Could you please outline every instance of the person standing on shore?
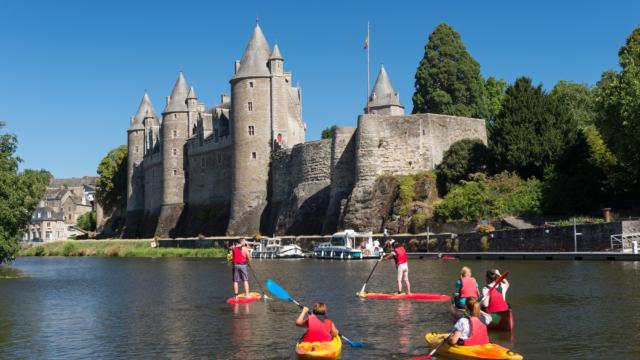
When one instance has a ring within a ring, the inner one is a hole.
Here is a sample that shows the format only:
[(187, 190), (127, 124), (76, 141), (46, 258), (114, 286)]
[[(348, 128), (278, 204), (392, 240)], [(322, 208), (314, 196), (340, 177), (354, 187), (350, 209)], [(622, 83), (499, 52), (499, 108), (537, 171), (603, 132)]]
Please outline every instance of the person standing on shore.
[(409, 270), (408, 267), (408, 258), (407, 253), (403, 245), (397, 242), (393, 242), (393, 249), (391, 253), (383, 258), (385, 260), (393, 257), (397, 268), (397, 276), (398, 294), (402, 294), (402, 283), (404, 280), (407, 290), (407, 294), (411, 294), (410, 283), (408, 277)]
[(231, 247), (232, 261), (232, 275), (234, 296), (237, 300), (239, 289), (238, 282), (243, 281), (245, 296), (248, 300), (250, 296), (248, 278), (248, 270), (247, 266), (250, 266), (251, 256), (245, 238), (241, 238), (238, 243)]

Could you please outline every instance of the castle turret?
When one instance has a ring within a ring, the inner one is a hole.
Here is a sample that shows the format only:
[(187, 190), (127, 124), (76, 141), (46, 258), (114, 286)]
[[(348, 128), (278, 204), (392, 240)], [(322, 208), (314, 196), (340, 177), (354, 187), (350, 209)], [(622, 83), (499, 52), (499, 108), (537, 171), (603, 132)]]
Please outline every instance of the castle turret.
[(399, 96), (392, 85), (384, 66), (382, 66), (379, 72), (372, 92), (368, 100), (368, 105), (364, 110), (365, 114), (369, 113), (373, 114), (388, 115), (404, 115), (404, 106), (400, 103)]
[(190, 90), (182, 72), (180, 72), (171, 95), (163, 112), (163, 120), (161, 125), (162, 159), (162, 201), (160, 216), (156, 232), (156, 236), (167, 236), (171, 235), (184, 206), (186, 169), (185, 162), (185, 144), (189, 134), (189, 111), (187, 99)]
[(237, 71), (230, 81), (231, 87), (231, 108), (233, 147), (232, 191), (230, 217), (227, 233), (232, 234), (252, 235), (260, 230), (260, 219), (267, 203), (267, 185), (271, 152), (272, 130), (271, 101), (271, 75), (268, 65), (271, 52), (267, 41), (257, 24), (252, 36), (239, 63), (236, 64)]

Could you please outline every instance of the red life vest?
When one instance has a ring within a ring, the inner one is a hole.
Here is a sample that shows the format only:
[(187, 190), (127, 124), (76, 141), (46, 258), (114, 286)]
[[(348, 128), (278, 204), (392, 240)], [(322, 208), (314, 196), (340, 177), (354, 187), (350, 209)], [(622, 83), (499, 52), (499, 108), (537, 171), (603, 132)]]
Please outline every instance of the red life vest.
[(470, 325), (470, 337), (464, 341), (464, 346), (482, 345), (486, 344), (490, 342), (488, 334), (487, 327), (479, 318), (475, 317), (468, 317)]
[(245, 264), (247, 263), (247, 259), (245, 255), (243, 253), (242, 248), (236, 245), (232, 247), (233, 257), (233, 263), (236, 264)]
[(461, 283), (460, 298), (478, 297), (478, 292), (476, 279), (472, 277), (461, 277), (460, 279)]
[(333, 328), (333, 324), (330, 320), (326, 319), (323, 321), (314, 315), (310, 314), (307, 320), (307, 326), (308, 328), (302, 339), (305, 342), (328, 342), (332, 341), (331, 329)]
[(508, 305), (503, 296), (502, 291), (502, 286), (498, 285), (493, 291), (490, 291), (488, 295), (489, 299), (489, 305), (486, 309), (486, 312), (491, 313), (500, 312), (508, 310)]
[(408, 259), (406, 251), (404, 247), (400, 245), (400, 247), (394, 249), (395, 254), (394, 258), (396, 265), (400, 265), (406, 263)]

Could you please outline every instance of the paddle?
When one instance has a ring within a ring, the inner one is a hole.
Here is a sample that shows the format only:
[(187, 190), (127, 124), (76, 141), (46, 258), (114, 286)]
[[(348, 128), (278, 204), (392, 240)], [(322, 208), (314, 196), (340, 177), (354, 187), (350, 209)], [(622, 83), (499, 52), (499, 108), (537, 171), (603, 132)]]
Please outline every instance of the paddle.
[[(290, 296), (288, 292), (274, 281), (269, 278), (266, 283), (267, 289), (275, 296), (283, 300), (292, 302), (301, 308), (305, 307), (302, 305), (292, 297)], [(341, 338), (345, 340), (350, 346), (355, 347), (363, 347), (363, 344), (359, 342), (351, 340), (345, 336), (341, 334)]]
[(255, 272), (252, 266), (249, 264), (250, 271), (253, 276), (254, 279), (258, 285), (262, 293), (264, 301), (265, 300), (270, 299), (267, 295), (262, 286), (260, 281), (259, 281)]
[[(422, 356), (414, 357), (410, 360), (417, 360), (428, 359), (432, 358), (439, 348), (446, 343), (447, 339), (452, 335), (455, 330), (452, 329), (448, 334), (437, 346), (433, 348), (429, 354)], [(494, 284), (487, 293), (488, 296), (504, 279), (508, 276), (509, 272), (506, 272), (498, 278), (494, 283)], [(478, 303), (482, 303), (485, 297), (484, 295), (479, 298)]]
[(365, 281), (363, 286), (361, 289), (360, 294), (364, 294), (365, 293), (365, 289), (368, 282), (372, 276), (378, 264), (381, 260), (377, 260), (374, 266), (369, 275)]

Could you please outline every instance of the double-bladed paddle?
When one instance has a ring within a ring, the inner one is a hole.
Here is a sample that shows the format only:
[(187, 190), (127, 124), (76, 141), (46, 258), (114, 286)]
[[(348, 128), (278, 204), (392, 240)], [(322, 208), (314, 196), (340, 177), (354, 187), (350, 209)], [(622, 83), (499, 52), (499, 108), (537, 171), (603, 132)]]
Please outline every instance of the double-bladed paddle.
[[(274, 281), (269, 278), (266, 283), (267, 289), (275, 296), (283, 300), (292, 302), (298, 306), (298, 307), (303, 308), (304, 306), (302, 305), (292, 297), (290, 296), (288, 292)], [(350, 346), (355, 347), (363, 347), (363, 344), (359, 342), (353, 341), (341, 334), (342, 339), (344, 339)]]

